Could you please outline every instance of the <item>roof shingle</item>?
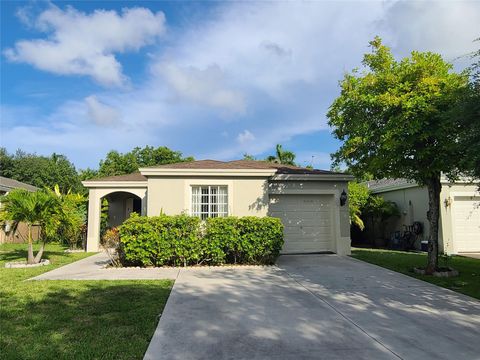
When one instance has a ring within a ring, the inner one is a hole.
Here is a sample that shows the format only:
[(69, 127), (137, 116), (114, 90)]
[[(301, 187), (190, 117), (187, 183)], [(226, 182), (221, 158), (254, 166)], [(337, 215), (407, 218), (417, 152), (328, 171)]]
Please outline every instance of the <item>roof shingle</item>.
[(334, 172), (323, 170), (311, 169), (289, 165), (274, 163), (266, 161), (250, 160), (218, 161), (216, 160), (197, 160), (199, 161), (184, 162), (169, 164), (155, 166), (151, 168), (180, 169), (257, 169), (261, 170), (268, 169), (276, 169), (278, 174), (334, 174)]
[(38, 188), (32, 185), (28, 184), (12, 179), (0, 176), (0, 190), (5, 191), (9, 191), (13, 189), (20, 188), (25, 189), (31, 191), (36, 191), (39, 189)]
[(145, 181), (148, 179), (138, 171), (133, 173), (120, 175), (104, 177), (102, 178), (86, 180), (89, 181)]

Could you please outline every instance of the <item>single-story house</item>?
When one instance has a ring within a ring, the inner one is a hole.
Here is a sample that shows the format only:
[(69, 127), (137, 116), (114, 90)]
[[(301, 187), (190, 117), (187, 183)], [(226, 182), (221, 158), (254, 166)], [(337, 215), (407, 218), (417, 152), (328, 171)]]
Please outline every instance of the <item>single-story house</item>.
[[(465, 181), (451, 183), (443, 176), (441, 180), (442, 187), (440, 197), (439, 250), (448, 254), (458, 254), (472, 252), (480, 252), (480, 193), (477, 184)], [(429, 234), (429, 225), (427, 214), (429, 208), (427, 188), (405, 179), (386, 179), (382, 180), (366, 182), (371, 192), (396, 203), (401, 213), (401, 217), (392, 217), (385, 226), (385, 233), (390, 234), (396, 231), (402, 231), (405, 227), (417, 222), (423, 223), (423, 231), (419, 240), (428, 240)], [(417, 242), (418, 247), (421, 242)]]
[(82, 182), (89, 190), (87, 251), (99, 251), (101, 202), (105, 197), (109, 202), (109, 225), (114, 226), (121, 224), (134, 211), (147, 216), (155, 216), (161, 214), (173, 215), (184, 213), (203, 218), (222, 216), (271, 216), (280, 218), (285, 226), (285, 241), (283, 253), (299, 253), (332, 252), (343, 255), (350, 254), (350, 238), (349, 213), (347, 199), (347, 183), (353, 178), (345, 174), (278, 164), (263, 161), (241, 160), (227, 162), (211, 160), (196, 161), (141, 168), (135, 173), (92, 180)]
[[(5, 222), (0, 228), (0, 243), (4, 243), (8, 242), (15, 243), (21, 243), (27, 240), (28, 235), (28, 230), (27, 225), (23, 223), (20, 223), (14, 228), (10, 222)], [(24, 183), (16, 180), (0, 176), (0, 196), (8, 194), (11, 190), (19, 188), (34, 192), (38, 190), (38, 188), (29, 184)], [(32, 230), (32, 236), (34, 240), (38, 239), (40, 235), (40, 226), (34, 226)]]

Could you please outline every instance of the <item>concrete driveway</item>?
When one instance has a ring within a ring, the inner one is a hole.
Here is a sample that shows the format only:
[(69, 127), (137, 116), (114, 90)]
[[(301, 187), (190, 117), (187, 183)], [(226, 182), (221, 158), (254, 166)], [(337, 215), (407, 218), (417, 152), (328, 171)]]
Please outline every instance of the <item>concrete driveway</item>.
[(181, 270), (144, 359), (407, 359), (480, 359), (480, 301), (357, 260), (330, 255), (311, 255), (307, 256), (284, 256), (279, 259), (278, 267)]

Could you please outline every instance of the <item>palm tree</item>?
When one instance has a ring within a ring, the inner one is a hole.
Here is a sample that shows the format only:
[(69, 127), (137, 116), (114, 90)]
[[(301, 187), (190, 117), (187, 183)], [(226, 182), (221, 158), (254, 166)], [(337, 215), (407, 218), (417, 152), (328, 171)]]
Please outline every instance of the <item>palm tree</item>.
[(33, 251), (32, 226), (36, 224), (44, 224), (46, 219), (51, 221), (49, 217), (53, 212), (56, 202), (54, 198), (49, 194), (43, 191), (30, 192), (23, 189), (14, 189), (1, 199), (2, 206), (0, 210), (0, 221), (4, 221), (8, 220), (16, 222), (23, 222), (27, 224), (28, 230), (28, 251), (27, 264), (34, 264), (40, 262), (45, 245), (44, 241), (42, 246), (35, 257)]
[(281, 164), (290, 165), (296, 165), (294, 161), (296, 156), (293, 152), (287, 150), (283, 150), (282, 145), (278, 144), (276, 146), (276, 155), (274, 156), (272, 155), (267, 157), (267, 161)]

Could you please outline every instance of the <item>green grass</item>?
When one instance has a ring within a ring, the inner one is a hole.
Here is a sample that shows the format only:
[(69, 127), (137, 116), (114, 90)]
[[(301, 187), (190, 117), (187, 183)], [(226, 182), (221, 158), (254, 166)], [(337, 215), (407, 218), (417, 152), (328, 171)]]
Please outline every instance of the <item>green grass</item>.
[[(458, 256), (452, 256), (447, 265), (459, 271), (459, 276), (448, 278), (440, 278), (432, 276), (418, 275), (413, 272), (413, 267), (426, 267), (427, 257), (426, 253), (416, 253), (397, 251), (378, 249), (365, 249), (353, 248), (351, 257), (361, 260), (408, 275), (427, 282), (446, 288), (480, 299), (480, 260)], [(440, 258), (440, 265), (445, 267), (445, 263)]]
[(80, 253), (67, 254), (63, 252), (64, 246), (48, 244), (44, 257), (50, 259), (52, 265), (27, 269), (4, 269), (4, 262), (23, 260), (26, 256), (26, 244), (1, 244), (0, 249), (0, 359), (142, 359), (171, 290), (172, 280), (126, 281), (23, 281), (32, 277), (60, 266), (85, 257), (92, 254)]

